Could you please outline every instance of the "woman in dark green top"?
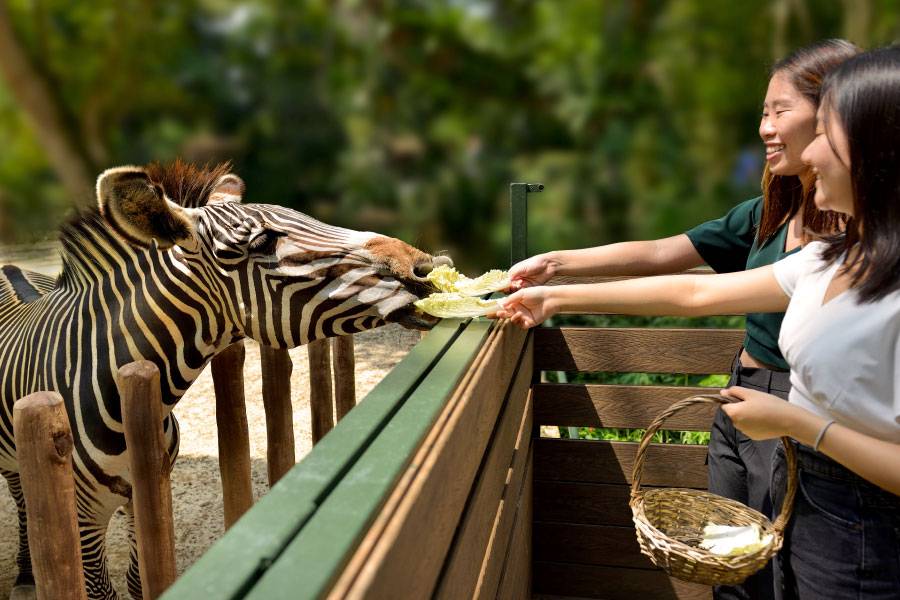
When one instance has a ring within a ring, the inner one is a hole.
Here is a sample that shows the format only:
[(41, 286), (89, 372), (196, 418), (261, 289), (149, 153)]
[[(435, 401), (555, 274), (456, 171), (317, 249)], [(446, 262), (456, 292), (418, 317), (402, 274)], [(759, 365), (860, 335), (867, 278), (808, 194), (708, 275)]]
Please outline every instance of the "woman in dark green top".
[[(814, 202), (814, 176), (799, 157), (813, 138), (821, 84), (826, 74), (845, 60), (858, 53), (860, 49), (844, 40), (829, 40), (798, 50), (776, 64), (771, 71), (759, 132), (766, 149), (766, 166), (763, 178), (763, 196), (743, 202), (721, 218), (700, 225), (681, 235), (659, 240), (621, 243), (577, 250), (556, 251), (532, 257), (510, 268), (511, 289), (541, 285), (556, 275), (591, 276), (654, 275), (683, 271), (706, 263), (717, 272), (732, 272), (768, 265), (796, 251), (816, 233), (832, 233), (841, 226), (836, 214), (817, 211)], [(723, 411), (717, 411), (709, 447), (709, 490), (742, 502), (772, 517), (769, 483), (776, 440), (754, 441), (737, 431)], [(729, 387), (735, 385), (757, 389), (786, 399), (790, 388), (786, 364), (777, 344), (783, 313), (747, 314), (745, 342), (735, 359)], [(775, 597), (775, 588), (780, 585), (769, 566), (739, 586), (717, 587), (713, 595), (718, 599), (737, 598), (767, 599)]]

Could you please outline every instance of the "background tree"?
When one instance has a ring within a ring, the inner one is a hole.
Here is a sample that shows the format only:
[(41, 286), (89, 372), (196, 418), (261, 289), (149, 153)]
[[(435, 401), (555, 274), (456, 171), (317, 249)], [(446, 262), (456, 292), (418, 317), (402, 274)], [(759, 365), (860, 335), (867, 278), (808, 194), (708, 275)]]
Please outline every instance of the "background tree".
[(49, 236), (101, 167), (182, 157), (200, 161), (231, 160), (248, 185), (249, 200), (286, 204), (338, 224), (397, 235), (431, 250), (447, 250), (470, 272), (505, 264), (508, 259), (507, 186), (511, 180), (543, 181), (548, 189), (532, 204), (532, 251), (675, 234), (758, 193), (763, 154), (756, 132), (769, 64), (789, 49), (824, 37), (845, 36), (868, 45), (892, 42), (900, 28), (900, 9), (888, 0), (866, 0), (862, 3), (791, 0), (727, 4), (706, 0), (265, 0), (119, 1), (9, 0), (0, 11), (0, 140), (0, 236), (10, 242)]

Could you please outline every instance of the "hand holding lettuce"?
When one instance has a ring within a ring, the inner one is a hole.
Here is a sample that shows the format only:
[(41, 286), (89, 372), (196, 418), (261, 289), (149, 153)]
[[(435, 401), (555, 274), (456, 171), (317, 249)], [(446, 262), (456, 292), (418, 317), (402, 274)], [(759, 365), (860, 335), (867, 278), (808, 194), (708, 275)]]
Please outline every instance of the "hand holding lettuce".
[(478, 297), (494, 292), (506, 290), (510, 284), (508, 273), (502, 270), (494, 269), (474, 279), (469, 278), (457, 272), (455, 268), (443, 265), (432, 271), (426, 278), (441, 291), (414, 303), (422, 311), (441, 318), (465, 318), (481, 316), (494, 312), (500, 307), (496, 300), (484, 300)]

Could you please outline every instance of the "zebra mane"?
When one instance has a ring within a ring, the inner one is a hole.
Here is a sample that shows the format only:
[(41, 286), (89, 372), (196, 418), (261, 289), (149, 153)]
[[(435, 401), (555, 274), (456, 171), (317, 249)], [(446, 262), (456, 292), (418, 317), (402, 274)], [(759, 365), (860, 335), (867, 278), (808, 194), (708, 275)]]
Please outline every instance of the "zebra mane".
[(56, 281), (56, 287), (63, 287), (76, 281), (78, 272), (86, 272), (84, 265), (85, 256), (89, 257), (92, 252), (88, 249), (94, 246), (96, 237), (118, 245), (123, 243), (118, 241), (110, 226), (100, 213), (97, 207), (83, 210), (76, 213), (66, 222), (62, 226), (59, 233), (60, 253), (62, 269)]
[[(208, 164), (200, 166), (177, 159), (169, 163), (153, 162), (143, 167), (152, 181), (161, 186), (169, 199), (180, 206), (194, 208), (205, 206), (218, 179), (231, 171), (231, 162), (225, 162), (212, 166)], [(76, 212), (61, 228), (59, 238), (62, 248), (63, 270), (58, 281), (58, 285), (64, 283), (71, 278), (77, 262), (72, 260), (73, 255), (73, 245), (85, 245), (93, 237), (90, 232), (114, 240), (108, 224), (100, 214), (97, 206)]]
[(177, 159), (175, 161), (165, 164), (153, 162), (144, 167), (151, 181), (161, 185), (169, 199), (183, 207), (192, 208), (205, 206), (214, 187), (219, 178), (231, 172), (231, 162), (226, 162), (212, 166), (208, 164), (200, 166)]

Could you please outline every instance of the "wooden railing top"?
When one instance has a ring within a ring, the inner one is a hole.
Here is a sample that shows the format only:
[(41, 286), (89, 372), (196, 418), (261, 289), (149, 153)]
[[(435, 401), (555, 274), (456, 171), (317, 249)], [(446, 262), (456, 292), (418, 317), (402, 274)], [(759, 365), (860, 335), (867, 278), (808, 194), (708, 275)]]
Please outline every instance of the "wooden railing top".
[(464, 375), (496, 322), (481, 319), (471, 321), (445, 320), (439, 323), (362, 401), (291, 470), (164, 594), (164, 598), (271, 598), (272, 590), (279, 589), (285, 574), (291, 575), (290, 598), (319, 598), (326, 592), (443, 407)]

